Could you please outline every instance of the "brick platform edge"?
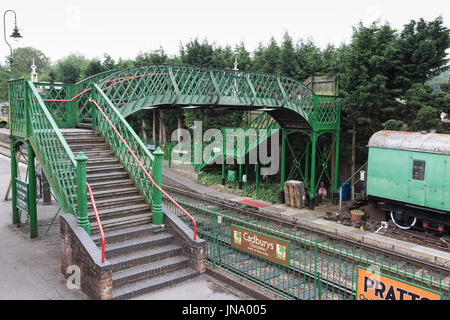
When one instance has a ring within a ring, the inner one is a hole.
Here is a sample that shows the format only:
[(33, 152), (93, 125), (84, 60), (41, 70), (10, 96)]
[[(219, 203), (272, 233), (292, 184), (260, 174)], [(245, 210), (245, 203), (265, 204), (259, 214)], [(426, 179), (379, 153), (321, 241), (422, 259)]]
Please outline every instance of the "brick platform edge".
[(182, 246), (184, 255), (190, 258), (190, 267), (197, 271), (199, 273), (206, 273), (206, 246), (207, 242), (203, 239), (200, 239), (197, 234), (197, 240), (193, 240), (194, 233), (192, 229), (178, 217), (172, 211), (172, 210), (165, 205), (163, 205), (164, 215), (164, 219), (163, 223), (168, 227), (170, 233), (174, 235), (176, 239), (176, 243)]
[(77, 266), (80, 271), (80, 284), (82, 291), (86, 293), (90, 298), (101, 300), (108, 300), (112, 298), (112, 269), (111, 264), (107, 261), (104, 263), (101, 262), (101, 251), (85, 231), (77, 225), (77, 221), (75, 217), (69, 214), (61, 214), (60, 219), (60, 227), (61, 247), (60, 251), (61, 265), (61, 271), (66, 278), (74, 274), (72, 269), (68, 271), (68, 266)]

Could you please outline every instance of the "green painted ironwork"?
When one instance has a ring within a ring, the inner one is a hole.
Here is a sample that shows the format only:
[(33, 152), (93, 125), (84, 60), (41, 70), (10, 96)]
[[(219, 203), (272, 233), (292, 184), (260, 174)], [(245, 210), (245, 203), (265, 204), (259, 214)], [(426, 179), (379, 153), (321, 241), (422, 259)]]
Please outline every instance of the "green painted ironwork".
[[(235, 159), (240, 159), (261, 143), (268, 139), (271, 135), (277, 131), (280, 127), (273, 117), (268, 114), (263, 112), (249, 124), (243, 128), (239, 128), (243, 134), (239, 134), (234, 138), (229, 131), (228, 135), (226, 130), (235, 132), (236, 128), (223, 128), (222, 130), (225, 141), (225, 148), (221, 148), (221, 150), (217, 152), (213, 152), (205, 159), (203, 159), (203, 163), (195, 167), (196, 171), (200, 170), (212, 162), (219, 157), (221, 157), (224, 150), (226, 150), (226, 157), (232, 157)], [(245, 139), (244, 144), (244, 148), (237, 148), (236, 145), (239, 145), (239, 139)], [(258, 136), (251, 140), (250, 135)]]
[(290, 109), (304, 118), (313, 130), (335, 129), (338, 122), (340, 108), (336, 96), (322, 96), (316, 95), (302, 83), (290, 78), (265, 74), (249, 73), (232, 70), (221, 70), (189, 66), (171, 65), (151, 65), (151, 66), (117, 71), (102, 79), (103, 83), (100, 85), (114, 105), (118, 107), (123, 116), (127, 116), (146, 107), (162, 105), (171, 105), (226, 106), (251, 109), (265, 107)]
[(24, 79), (10, 80), (8, 84), (9, 100), (9, 116), (8, 118), (10, 122), (10, 135), (23, 138), (26, 137), (26, 111), (25, 107), (24, 98), (26, 80)]
[(43, 101), (34, 85), (31, 81), (26, 81), (26, 96), (25, 101), (29, 104), (27, 113), (28, 117), (27, 123), (29, 127), (29, 131), (27, 137), (32, 146), (47, 177), (57, 199), (59, 204), (64, 212), (77, 215), (76, 204), (76, 165), (75, 158), (70, 148), (66, 142), (59, 129), (50, 112)]
[[(11, 120), (14, 124), (11, 128), (11, 146), (14, 151), (17, 138), (24, 138), (28, 147), (29, 160), (28, 167), (31, 175), (34, 169), (34, 156), (38, 159), (52, 189), (55, 197), (63, 212), (69, 213), (78, 216), (78, 210), (83, 210), (83, 197), (85, 205), (86, 193), (77, 195), (77, 179), (75, 158), (72, 152), (61, 133), (57, 124), (32, 81), (21, 79), (10, 82), (11, 115)], [(32, 212), (30, 216), (31, 237), (37, 236), (37, 225), (36, 212)], [(11, 173), (12, 177), (17, 176), (17, 161), (12, 161)], [(30, 203), (35, 201), (36, 196), (35, 191), (31, 187)], [(13, 206), (16, 200), (14, 195), (15, 185), (14, 179), (12, 183), (13, 197)], [(18, 222), (13, 208), (13, 222)], [(30, 182), (35, 186), (34, 178), (30, 177)], [(86, 180), (84, 176), (84, 185)]]
[[(136, 185), (144, 196), (147, 203), (151, 204), (153, 191), (153, 186), (130, 153), (104, 117), (98, 112), (94, 112), (93, 122), (95, 121), (96, 125), (96, 129), (103, 137), (125, 168)], [(138, 158), (140, 162), (144, 165), (149, 173), (155, 158), (150, 152), (128, 123), (106, 95), (97, 85), (93, 85), (91, 94), (93, 98), (98, 104), (114, 126), (118, 131)]]
[[(207, 247), (206, 256), (212, 267), (219, 268), (251, 282), (276, 295), (286, 299), (305, 300), (309, 299), (320, 300), (342, 300), (355, 299), (358, 266), (369, 267), (400, 280), (405, 280), (442, 293), (445, 299), (449, 300), (450, 286), (450, 274), (429, 271), (419, 271), (419, 267), (412, 263), (406, 261), (385, 256), (362, 246), (350, 245), (329, 237), (320, 236), (295, 229), (260, 218), (254, 217), (250, 219), (246, 216), (224, 208), (218, 208), (206, 202), (200, 202), (184, 196), (173, 195), (174, 200), (189, 210), (198, 223), (198, 234), (207, 241)], [(231, 243), (231, 224), (266, 235), (290, 242), (289, 266), (285, 266), (234, 248)], [(166, 202), (172, 211), (188, 224), (191, 223), (176, 207)]]

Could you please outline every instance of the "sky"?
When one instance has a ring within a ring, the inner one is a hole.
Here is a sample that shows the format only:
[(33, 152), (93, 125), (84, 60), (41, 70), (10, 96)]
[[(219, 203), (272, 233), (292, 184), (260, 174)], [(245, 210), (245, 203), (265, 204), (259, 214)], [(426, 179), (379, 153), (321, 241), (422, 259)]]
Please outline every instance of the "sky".
[[(446, 26), (450, 27), (450, 2), (444, 0), (410, 1), (400, 0), (377, 1), (367, 0), (322, 0), (318, 1), (286, 0), (229, 0), (223, 1), (209, 0), (170, 0), (148, 1), (125, 0), (121, 1), (107, 0), (68, 0), (60, 1), (38, 0), (31, 1), (19, 0), (2, 0), (0, 7), (1, 12), (11, 9), (15, 11), (17, 16), (17, 25), (23, 37), (17, 43), (9, 38), (14, 26), (14, 16), (10, 11), (4, 18), (7, 40), (15, 47), (31, 46), (40, 50), (54, 62), (72, 53), (83, 54), (86, 58), (103, 57), (103, 53), (108, 53), (117, 61), (120, 57), (124, 59), (135, 58), (138, 53), (156, 50), (162, 47), (169, 56), (178, 54), (180, 45), (196, 38), (223, 46), (229, 45), (233, 47), (243, 41), (247, 50), (253, 51), (260, 42), (266, 43), (273, 37), (280, 42), (286, 30), (294, 40), (310, 39), (322, 49), (331, 43), (337, 46), (351, 41), (352, 28), (362, 22), (367, 25), (376, 20), (390, 23), (393, 28), (400, 29), (412, 19), (417, 20), (421, 18), (430, 21), (441, 15)], [(1, 58), (9, 55), (9, 48), (5, 42), (1, 40), (0, 51)]]

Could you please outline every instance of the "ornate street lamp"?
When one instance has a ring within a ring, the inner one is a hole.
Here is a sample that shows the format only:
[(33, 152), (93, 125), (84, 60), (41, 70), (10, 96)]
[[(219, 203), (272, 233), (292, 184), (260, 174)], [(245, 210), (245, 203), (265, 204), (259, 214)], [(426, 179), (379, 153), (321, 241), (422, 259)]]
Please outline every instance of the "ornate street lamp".
[(16, 40), (22, 38), (21, 33), (20, 35), (19, 30), (17, 27), (16, 17), (16, 13), (12, 10), (9, 10), (5, 11), (3, 16), (4, 28), (4, 39), (7, 45), (9, 46), (10, 50), (10, 59), (9, 57), (10, 65), (10, 77), (11, 81), (14, 77), (13, 70), (13, 64), (14, 60), (13, 55), (13, 50), (11, 45), (7, 42), (6, 33), (5, 17), (8, 12), (10, 12), (14, 13), (14, 20), (15, 18), (13, 33), (9, 36), (12, 38)]

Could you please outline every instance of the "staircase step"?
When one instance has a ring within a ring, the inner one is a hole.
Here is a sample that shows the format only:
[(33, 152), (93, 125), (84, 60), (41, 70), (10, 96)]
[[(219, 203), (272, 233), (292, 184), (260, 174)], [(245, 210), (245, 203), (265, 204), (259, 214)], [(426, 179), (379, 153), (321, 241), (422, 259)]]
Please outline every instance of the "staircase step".
[[(112, 208), (103, 208), (98, 210), (99, 215), (101, 219), (112, 219), (113, 217), (130, 215), (135, 214), (141, 213), (145, 213), (150, 211), (150, 206), (146, 203), (142, 203), (134, 205), (120, 206)], [(88, 210), (88, 217), (91, 219), (95, 219), (95, 215), (93, 210)]]
[(86, 166), (89, 167), (93, 167), (97, 166), (102, 165), (119, 164), (120, 163), (118, 159), (114, 157), (110, 156), (112, 157), (96, 158), (89, 158), (86, 163)]
[(70, 128), (61, 128), (60, 131), (61, 132), (63, 136), (72, 136), (77, 135), (75, 136), (86, 135), (94, 135), (98, 136), (99, 134), (93, 130), (91, 129)]
[(86, 166), (86, 170), (87, 174), (94, 173), (106, 172), (111, 171), (116, 171), (122, 169), (123, 169), (123, 165), (119, 164), (108, 164), (106, 165), (88, 166)]
[[(133, 239), (152, 234), (157, 230), (161, 229), (161, 225), (148, 224), (143, 225), (135, 226), (132, 227), (118, 229), (114, 230), (110, 230), (105, 236), (105, 240), (106, 244), (114, 243), (120, 241), (125, 241), (131, 239)], [(101, 245), (101, 238), (100, 234), (96, 234), (91, 236), (91, 238), (97, 245)]]
[(127, 299), (146, 293), (150, 292), (163, 287), (172, 285), (188, 279), (190, 279), (198, 275), (198, 273), (192, 269), (188, 268), (184, 268), (179, 270), (156, 277), (152, 278), (148, 280), (129, 284), (118, 288), (113, 290), (113, 299)]
[(98, 190), (109, 190), (117, 187), (134, 186), (132, 180), (128, 179), (119, 179), (117, 180), (111, 181), (107, 181), (89, 182), (90, 185), (92, 190), (96, 192)]
[(176, 256), (170, 258), (132, 268), (127, 269), (123, 270), (113, 273), (112, 277), (113, 281), (113, 288), (115, 288), (134, 282), (150, 277), (158, 275), (163, 273), (167, 273), (168, 271), (182, 268), (186, 268), (189, 262), (188, 258), (184, 256)]
[[(132, 195), (123, 197), (107, 198), (103, 198), (99, 200), (94, 199), (96, 204), (97, 209), (102, 210), (100, 209), (108, 208), (126, 206), (133, 204), (145, 203), (144, 197), (140, 194), (136, 195)], [(88, 210), (92, 208), (92, 203), (89, 197), (87, 205), (88, 209)]]
[(166, 245), (174, 239), (173, 235), (167, 232), (162, 233), (153, 234), (138, 238), (128, 240), (111, 244), (106, 246), (105, 253), (107, 259), (110, 259), (115, 256), (120, 255), (127, 254), (131, 252), (150, 248), (159, 245)]
[(111, 264), (112, 269), (113, 273), (123, 270), (136, 267), (147, 263), (154, 262), (173, 257), (180, 255), (182, 251), (182, 247), (176, 244), (166, 244), (168, 245), (160, 246), (156, 247), (133, 252), (126, 254), (114, 257), (108, 260)]
[(76, 128), (85, 129), (92, 129), (92, 124), (88, 123), (78, 123), (76, 126)]
[(86, 150), (82, 152), (88, 157), (88, 161), (93, 159), (105, 158), (106, 157), (114, 156), (114, 154), (112, 150), (108, 149), (103, 149), (105, 150)]
[(122, 178), (128, 178), (128, 173), (125, 171), (117, 171), (113, 172), (104, 173), (96, 174), (87, 174), (87, 179), (89, 183), (94, 182), (105, 181), (105, 180), (109, 181)]
[(95, 134), (91, 135), (74, 135), (64, 136), (65, 139), (69, 145), (73, 144), (86, 143), (90, 143), (94, 142), (99, 143), (105, 143), (105, 141), (103, 137)]
[[(120, 187), (119, 185), (119, 188), (113, 186), (111, 189), (101, 190), (92, 191), (96, 202), (99, 199), (112, 197), (114, 196), (136, 194), (140, 194), (139, 189), (133, 186), (125, 187)], [(92, 190), (92, 185), (91, 188)]]
[[(101, 223), (104, 230), (126, 226), (127, 227), (148, 223), (150, 223), (152, 217), (150, 213), (140, 214), (104, 220), (99, 213)], [(97, 222), (94, 217), (94, 221), (90, 223), (91, 232), (98, 232), (99, 228)]]
[(78, 151), (80, 150), (85, 151), (83, 150), (90, 151), (97, 151), (109, 150), (109, 146), (105, 143), (103, 142), (100, 142), (96, 143), (73, 143), (69, 143), (69, 147), (70, 147), (72, 151)]
[(147, 263), (157, 261), (171, 257), (179, 255), (182, 251), (182, 247), (178, 245), (174, 244), (167, 244), (169, 245), (160, 246), (153, 248), (138, 251), (127, 254), (114, 257), (108, 260), (111, 264), (113, 273), (119, 271)]
[(83, 121), (83, 123), (92, 123), (92, 118), (84, 118)]

